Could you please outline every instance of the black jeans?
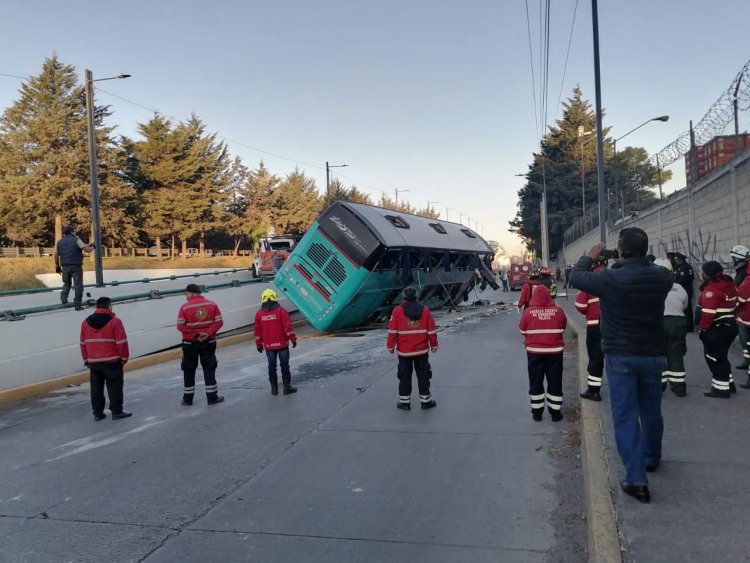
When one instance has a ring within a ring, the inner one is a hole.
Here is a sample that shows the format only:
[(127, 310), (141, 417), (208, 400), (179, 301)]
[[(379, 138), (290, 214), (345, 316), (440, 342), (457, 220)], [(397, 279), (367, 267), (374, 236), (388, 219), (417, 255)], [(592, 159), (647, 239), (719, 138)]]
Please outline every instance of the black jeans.
[(61, 268), (63, 285), (60, 297), (62, 303), (68, 303), (68, 297), (72, 284), (74, 288), (74, 301), (76, 305), (80, 305), (82, 301), (83, 291), (83, 270), (81, 265), (63, 265)]
[(432, 400), (430, 392), (430, 381), (432, 374), (428, 353), (419, 356), (405, 357), (399, 356), (397, 375), (399, 382), (399, 401), (405, 403), (409, 403), (412, 390), (412, 372), (416, 371), (420, 401), (427, 403)]
[[(547, 407), (550, 413), (554, 411), (560, 412), (562, 404), (563, 353), (539, 354), (527, 352), (529, 383), (529, 393), (532, 412), (542, 412), (546, 401)], [(545, 377), (547, 382), (546, 391), (544, 385)]]
[(105, 403), (104, 388), (106, 383), (107, 392), (109, 399), (110, 411), (114, 414), (120, 414), (123, 410), (123, 392), (124, 376), (122, 363), (114, 364), (95, 364), (89, 365), (90, 373), (91, 401), (93, 412), (95, 414), (102, 414), (105, 408)]
[(215, 353), (216, 349), (216, 340), (203, 342), (195, 341), (183, 341), (182, 345), (183, 357), (181, 365), (184, 377), (184, 391), (183, 400), (187, 403), (192, 403), (195, 391), (195, 376), (199, 361), (203, 371), (206, 396), (209, 401), (215, 400), (218, 396), (218, 390), (215, 375), (218, 364)]

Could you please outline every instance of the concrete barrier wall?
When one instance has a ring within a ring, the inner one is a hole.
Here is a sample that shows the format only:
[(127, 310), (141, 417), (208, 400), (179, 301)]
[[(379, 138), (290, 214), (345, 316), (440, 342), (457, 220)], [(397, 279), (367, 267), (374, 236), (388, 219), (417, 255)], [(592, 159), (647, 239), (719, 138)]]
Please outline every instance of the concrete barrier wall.
[[(8, 321), (0, 322), (0, 390), (8, 389), (37, 383), (81, 371), (83, 366), (80, 354), (79, 338), (81, 322), (94, 310), (77, 311), (68, 309), (31, 315), (24, 320), (12, 322)], [(115, 304), (113, 310), (123, 321), (127, 333), (132, 358), (142, 356), (178, 345), (180, 341), (180, 334), (176, 328), (177, 311), (186, 298), (181, 294), (162, 298)], [(260, 305), (260, 296), (263, 290), (274, 286), (269, 282), (263, 282), (209, 291), (205, 296), (217, 303), (221, 309), (224, 322), (222, 333), (252, 324), (254, 316)], [(134, 284), (127, 286), (130, 293), (148, 291), (150, 284)], [(288, 310), (297, 310), (290, 302), (282, 297), (281, 302)]]
[[(651, 253), (657, 256), (663, 256), (670, 251), (678, 251), (686, 255), (696, 269), (703, 263), (710, 260), (720, 261), (728, 270), (733, 266), (728, 251), (735, 243), (750, 246), (750, 151), (717, 170), (692, 187), (679, 190), (654, 206), (629, 219), (610, 226), (608, 230), (607, 243), (608, 248), (616, 248), (618, 233), (623, 227), (638, 226), (648, 233)], [(599, 240), (598, 229), (588, 233), (563, 249), (565, 264), (572, 264)]]

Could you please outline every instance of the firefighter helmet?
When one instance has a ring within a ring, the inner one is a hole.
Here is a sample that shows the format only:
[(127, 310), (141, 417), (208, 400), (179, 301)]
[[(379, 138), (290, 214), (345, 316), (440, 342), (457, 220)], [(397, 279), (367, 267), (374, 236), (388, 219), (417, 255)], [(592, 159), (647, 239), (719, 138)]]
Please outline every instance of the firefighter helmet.
[(731, 258), (736, 262), (750, 259), (750, 249), (743, 245), (736, 245), (731, 248), (729, 253)]
[(551, 269), (545, 266), (540, 268), (539, 273), (541, 275), (550, 275), (552, 274)]
[(666, 258), (659, 258), (654, 261), (655, 266), (660, 266), (666, 269), (671, 272), (672, 270), (672, 265), (670, 260)]
[(261, 299), (261, 303), (265, 303), (269, 301), (278, 301), (277, 295), (275, 291), (271, 289), (267, 289), (262, 292)]

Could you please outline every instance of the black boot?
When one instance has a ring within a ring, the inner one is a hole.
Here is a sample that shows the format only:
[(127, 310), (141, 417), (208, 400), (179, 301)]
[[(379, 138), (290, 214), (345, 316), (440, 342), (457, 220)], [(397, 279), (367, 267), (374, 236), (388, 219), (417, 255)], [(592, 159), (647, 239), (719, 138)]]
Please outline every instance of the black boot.
[(298, 392), (297, 391), (297, 388), (291, 384), (291, 376), (282, 376), (283, 388), (283, 394), (286, 395)]
[(269, 379), (271, 386), (271, 391), (272, 395), (278, 395), (278, 381), (277, 377), (272, 377), (274, 378), (269, 378)]
[(704, 397), (715, 398), (723, 398), (728, 399), (731, 397), (731, 393), (727, 390), (727, 391), (722, 390), (718, 390), (712, 387), (710, 391), (704, 393)]
[(589, 386), (585, 392), (580, 394), (580, 397), (586, 399), (594, 401), (601, 401), (601, 397), (599, 388)]
[(735, 366), (735, 368), (743, 371), (747, 371), (750, 366), (750, 362), (746, 361), (743, 361), (743, 363)]
[(735, 384), (733, 381), (729, 383), (729, 389), (730, 393), (737, 393), (737, 389)]
[(685, 397), (686, 395), (686, 384), (684, 383), (672, 383), (670, 386), (673, 393), (679, 397)]

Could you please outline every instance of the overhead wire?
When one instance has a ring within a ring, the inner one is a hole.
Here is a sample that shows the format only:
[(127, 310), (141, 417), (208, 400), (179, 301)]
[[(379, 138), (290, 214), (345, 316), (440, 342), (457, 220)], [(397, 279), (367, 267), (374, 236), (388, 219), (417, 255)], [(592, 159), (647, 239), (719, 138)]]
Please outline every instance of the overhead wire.
[(574, 31), (579, 0), (576, 0), (574, 8), (573, 15), (567, 48), (565, 58), (561, 83), (558, 99), (557, 109), (555, 115), (555, 120), (559, 114), (562, 96), (562, 93), (564, 86), (569, 57), (571, 49), (572, 39)]

